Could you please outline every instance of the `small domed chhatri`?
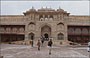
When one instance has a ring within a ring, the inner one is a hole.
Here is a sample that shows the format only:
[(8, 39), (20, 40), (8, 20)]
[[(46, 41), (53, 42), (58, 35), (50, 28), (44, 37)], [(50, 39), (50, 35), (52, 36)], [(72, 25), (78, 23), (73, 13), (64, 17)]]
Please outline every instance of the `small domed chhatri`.
[(64, 11), (63, 8), (62, 10), (60, 6), (58, 10), (57, 8), (57, 11)]
[(35, 10), (33, 6), (32, 9), (31, 9), (28, 11), (24, 12), (24, 15), (27, 15), (31, 13), (38, 13), (42, 15), (43, 13), (47, 15), (48, 14), (53, 14), (51, 15), (58, 14), (66, 14), (64, 15), (69, 16), (70, 13), (67, 13), (67, 11), (64, 11), (64, 10), (60, 8), (56, 10), (51, 8), (50, 6), (50, 8), (46, 7), (45, 8), (43, 7), (37, 10), (36, 9)]
[(60, 7), (57, 9), (56, 10), (51, 8), (52, 7), (45, 7), (47, 8), (42, 7), (39, 9), (35, 9), (33, 6), (31, 9), (25, 12), (24, 11), (24, 15), (1, 15), (0, 18), (0, 29), (1, 41), (4, 42), (22, 41), (23, 40), (27, 41), (31, 40), (36, 41), (42, 37), (44, 37), (44, 40), (47, 41), (51, 38), (53, 39), (54, 43), (54, 44), (61, 45), (68, 45), (72, 43), (83, 44), (87, 44), (90, 40), (90, 21), (89, 23), (90, 19), (89, 20), (90, 16), (86, 16), (74, 15), (69, 15), (71, 14), (66, 11), (60, 8)]
[(40, 11), (55, 11), (55, 10), (51, 8), (46, 8), (48, 7), (44, 8), (43, 7), (40, 9), (37, 10)]

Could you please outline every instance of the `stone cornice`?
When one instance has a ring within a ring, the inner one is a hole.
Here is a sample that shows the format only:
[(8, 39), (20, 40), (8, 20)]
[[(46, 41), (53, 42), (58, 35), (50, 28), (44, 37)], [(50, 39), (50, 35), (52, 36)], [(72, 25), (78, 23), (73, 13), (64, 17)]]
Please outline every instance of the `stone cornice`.
[(23, 17), (25, 15), (0, 15), (0, 17)]
[(89, 15), (70, 15), (70, 17), (90, 17)]

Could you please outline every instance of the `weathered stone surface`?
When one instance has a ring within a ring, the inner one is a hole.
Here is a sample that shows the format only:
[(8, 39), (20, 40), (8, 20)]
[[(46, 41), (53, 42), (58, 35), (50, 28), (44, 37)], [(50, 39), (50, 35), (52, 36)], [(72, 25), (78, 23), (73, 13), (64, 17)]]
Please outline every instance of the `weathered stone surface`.
[(2, 44), (1, 47), (1, 55), (5, 57), (3, 58), (89, 58), (89, 55), (87, 51), (87, 47), (75, 47), (75, 48), (67, 46), (56, 46), (54, 45), (51, 50), (51, 55), (49, 55), (49, 48), (46, 46), (42, 46), (40, 51), (38, 51), (37, 46), (34, 45), (34, 47), (32, 47), (29, 45), (20, 45), (6, 44)]

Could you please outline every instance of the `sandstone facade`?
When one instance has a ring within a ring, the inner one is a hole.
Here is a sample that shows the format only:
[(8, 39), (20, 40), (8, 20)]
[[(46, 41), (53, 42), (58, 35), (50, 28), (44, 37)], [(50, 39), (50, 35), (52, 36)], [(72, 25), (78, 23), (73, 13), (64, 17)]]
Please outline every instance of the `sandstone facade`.
[[(67, 42), (68, 40), (68, 33), (69, 35), (68, 29), (69, 31), (68, 26), (80, 26), (81, 28), (83, 27), (84, 29), (84, 27), (88, 29), (88, 34), (86, 34), (89, 41), (90, 37), (89, 38), (90, 34), (90, 16), (85, 16), (71, 15), (66, 11), (65, 11), (62, 9), (57, 9), (57, 10), (49, 8), (42, 8), (37, 10), (33, 8), (31, 9), (30, 10), (23, 13), (25, 15), (1, 15), (0, 18), (1, 18), (0, 21), (0, 26), (1, 24), (0, 30), (1, 28), (0, 33), (2, 37), (0, 37), (5, 39), (4, 34), (8, 35), (9, 33), (10, 35), (15, 34), (11, 37), (9, 37), (9, 38), (18, 39), (23, 38), (23, 40), (29, 40), (31, 39), (36, 40), (40, 39), (41, 35), (42, 36), (46, 38), (53, 38), (53, 40)], [(7, 39), (8, 37), (8, 36), (6, 37)], [(17, 36), (17, 38), (14, 37)], [(4, 39), (3, 41), (5, 41)], [(85, 27), (86, 26), (88, 27)], [(20, 36), (22, 37), (19, 37)]]

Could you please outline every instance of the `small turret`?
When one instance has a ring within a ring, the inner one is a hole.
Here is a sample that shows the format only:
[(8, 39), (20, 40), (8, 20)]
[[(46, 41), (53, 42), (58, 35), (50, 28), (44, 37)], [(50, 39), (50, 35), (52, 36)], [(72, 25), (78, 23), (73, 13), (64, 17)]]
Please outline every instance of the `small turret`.
[(31, 7), (30, 11), (36, 11), (32, 5), (32, 9)]
[(25, 16), (28, 14), (35, 12), (36, 12), (36, 8), (35, 10), (33, 6), (32, 7), (30, 10), (23, 13)]
[(61, 9), (60, 5), (58, 10), (57, 8), (57, 11), (60, 11), (65, 12), (63, 11), (65, 10)]

